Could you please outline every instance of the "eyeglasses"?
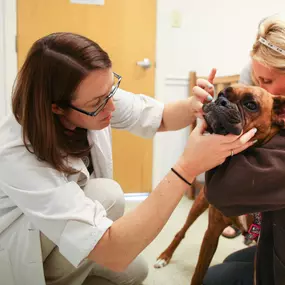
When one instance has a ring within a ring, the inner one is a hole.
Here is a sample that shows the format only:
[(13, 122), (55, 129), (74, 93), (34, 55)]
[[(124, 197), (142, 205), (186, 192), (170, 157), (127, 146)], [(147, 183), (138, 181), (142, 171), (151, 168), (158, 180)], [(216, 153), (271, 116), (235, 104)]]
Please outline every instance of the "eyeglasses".
[(96, 109), (92, 112), (88, 112), (79, 108), (76, 107), (71, 104), (69, 104), (69, 107), (77, 111), (87, 115), (93, 117), (99, 114), (104, 108), (108, 102), (115, 94), (119, 87), (122, 77), (119, 75), (115, 73), (113, 73), (115, 78), (118, 80), (116, 84), (114, 85), (113, 86), (111, 91), (109, 95), (98, 102)]

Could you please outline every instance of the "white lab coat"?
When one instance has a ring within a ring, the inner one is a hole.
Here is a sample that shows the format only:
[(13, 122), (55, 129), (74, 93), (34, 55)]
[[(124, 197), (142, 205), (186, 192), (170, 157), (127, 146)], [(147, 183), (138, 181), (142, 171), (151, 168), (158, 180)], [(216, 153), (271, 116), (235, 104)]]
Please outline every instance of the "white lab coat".
[[(81, 159), (69, 159), (69, 163), (80, 172), (74, 175), (65, 175), (51, 168), (47, 163), (40, 161), (26, 149), (23, 143), (21, 133), (21, 127), (11, 114), (0, 124), (0, 285), (45, 285), (41, 254), (40, 230), (58, 246), (60, 251), (74, 266), (78, 266), (82, 260), (86, 257), (113, 222), (106, 217), (106, 212), (101, 204), (86, 197), (80, 186), (84, 186), (89, 178), (89, 174)], [(161, 123), (163, 109), (163, 105), (149, 97), (142, 95), (136, 95), (119, 89), (114, 98), (116, 110), (111, 121), (112, 128), (124, 129), (143, 137), (153, 137)], [(88, 140), (94, 144), (91, 153), (94, 169), (94, 177), (112, 178), (113, 170), (111, 140), (111, 127), (98, 131), (88, 131)]]

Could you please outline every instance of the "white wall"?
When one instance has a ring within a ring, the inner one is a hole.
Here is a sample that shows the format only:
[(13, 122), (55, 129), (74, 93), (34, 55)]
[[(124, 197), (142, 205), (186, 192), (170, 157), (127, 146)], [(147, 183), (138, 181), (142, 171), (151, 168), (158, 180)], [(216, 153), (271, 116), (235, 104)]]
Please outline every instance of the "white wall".
[[(188, 98), (188, 74), (192, 69), (201, 75), (207, 75), (212, 67), (216, 67), (219, 75), (228, 75), (238, 73), (248, 61), (250, 49), (254, 40), (258, 24), (261, 19), (267, 16), (285, 11), (285, 0), (273, 0), (269, 2), (264, 0), (217, 0), (213, 1), (209, 0), (157, 0), (157, 47), (156, 98), (166, 103), (183, 98)], [(155, 137), (154, 148), (154, 165), (153, 186), (155, 187), (176, 161), (182, 152), (187, 139), (188, 129), (176, 132), (160, 134)], [(181, 14), (181, 28), (172, 28), (171, 17), (173, 10)]]
[(11, 110), (11, 102), (10, 100), (12, 87), (17, 71), (17, 63), (15, 39), (16, 39), (16, 0), (0, 0), (0, 119)]

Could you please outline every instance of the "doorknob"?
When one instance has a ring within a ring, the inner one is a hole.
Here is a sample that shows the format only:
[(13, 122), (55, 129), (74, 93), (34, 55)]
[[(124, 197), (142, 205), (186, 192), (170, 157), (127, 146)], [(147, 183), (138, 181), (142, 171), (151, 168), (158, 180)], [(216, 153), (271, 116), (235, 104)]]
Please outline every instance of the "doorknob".
[(144, 58), (143, 61), (139, 61), (138, 60), (137, 65), (145, 69), (150, 68), (151, 66), (151, 62), (148, 58)]

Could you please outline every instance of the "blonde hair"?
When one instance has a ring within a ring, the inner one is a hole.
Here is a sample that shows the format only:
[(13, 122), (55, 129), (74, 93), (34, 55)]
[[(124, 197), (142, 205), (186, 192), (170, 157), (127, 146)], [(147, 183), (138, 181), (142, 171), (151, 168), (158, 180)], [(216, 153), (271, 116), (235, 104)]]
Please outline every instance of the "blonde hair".
[(269, 17), (264, 20), (260, 23), (255, 43), (253, 45), (251, 52), (251, 58), (270, 68), (277, 69), (280, 73), (285, 73), (285, 56), (270, 48), (258, 41), (261, 38), (263, 38), (272, 44), (284, 50), (285, 50), (285, 18), (277, 15), (273, 16)]

